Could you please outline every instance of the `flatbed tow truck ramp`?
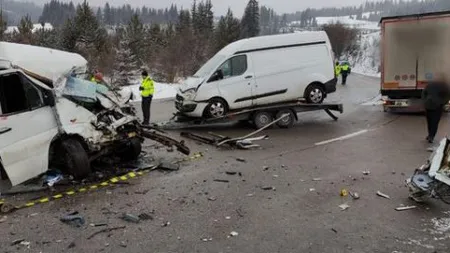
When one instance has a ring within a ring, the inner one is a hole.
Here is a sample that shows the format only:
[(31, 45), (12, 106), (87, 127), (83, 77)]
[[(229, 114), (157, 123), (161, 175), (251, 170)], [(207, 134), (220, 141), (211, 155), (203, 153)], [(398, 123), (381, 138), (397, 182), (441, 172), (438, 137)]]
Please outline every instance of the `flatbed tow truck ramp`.
[(334, 120), (338, 120), (337, 116), (333, 114), (333, 111), (343, 114), (343, 105), (339, 103), (308, 104), (304, 102), (293, 102), (289, 103), (277, 104), (259, 107), (232, 112), (222, 117), (205, 119), (206, 118), (189, 118), (179, 113), (175, 113), (173, 118), (169, 121), (157, 123), (156, 127), (167, 130), (176, 129), (181, 129), (202, 126), (235, 122), (250, 122), (256, 129), (260, 129), (286, 114), (288, 114), (288, 116), (277, 122), (276, 125), (281, 128), (289, 128), (293, 126), (298, 119), (298, 113), (323, 110)]

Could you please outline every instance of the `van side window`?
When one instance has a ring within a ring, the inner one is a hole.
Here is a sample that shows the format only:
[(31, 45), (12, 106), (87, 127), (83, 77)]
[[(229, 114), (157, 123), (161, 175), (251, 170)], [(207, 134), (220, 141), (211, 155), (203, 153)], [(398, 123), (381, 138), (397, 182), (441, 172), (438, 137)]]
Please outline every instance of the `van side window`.
[(223, 73), (224, 77), (228, 77), (237, 76), (244, 74), (247, 69), (247, 59), (246, 55), (240, 55), (229, 59), (220, 66), (219, 69), (221, 69)]
[(41, 93), (29, 80), (21, 77), (18, 73), (5, 74), (7, 75), (0, 76), (0, 106), (2, 109), (1, 114), (11, 114), (16, 113), (43, 106), (44, 105)]

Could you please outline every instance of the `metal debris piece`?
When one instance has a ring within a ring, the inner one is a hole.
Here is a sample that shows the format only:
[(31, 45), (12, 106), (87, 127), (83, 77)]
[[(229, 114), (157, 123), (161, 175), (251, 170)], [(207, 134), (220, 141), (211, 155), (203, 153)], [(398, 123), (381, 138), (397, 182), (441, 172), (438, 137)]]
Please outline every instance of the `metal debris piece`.
[(402, 207), (398, 207), (394, 209), (397, 211), (404, 211), (414, 209), (418, 207), (415, 206), (404, 206)]
[(381, 197), (388, 199), (390, 199), (390, 196), (387, 195), (379, 191), (378, 190), (376, 194)]
[(230, 171), (229, 171), (224, 172), (228, 175), (236, 175), (237, 173), (238, 172)]
[(310, 188), (309, 191), (312, 192), (316, 191), (316, 189), (314, 188)]
[(123, 216), (122, 214), (121, 219), (125, 220), (126, 221), (134, 223), (138, 223), (140, 222), (140, 218), (138, 216), (131, 214), (127, 213), (123, 213)]
[(346, 203), (342, 204), (338, 206), (340, 207), (342, 211), (346, 210), (351, 207)]
[(162, 227), (166, 227), (170, 226), (171, 223), (168, 221), (166, 222), (161, 225)]
[(366, 175), (370, 175), (372, 173), (369, 171), (363, 171), (363, 174)]
[(359, 194), (356, 192), (350, 192), (351, 197), (356, 200), (360, 198)]
[(29, 246), (31, 243), (28, 241), (22, 241), (18, 244), (25, 246)]
[(202, 238), (201, 240), (204, 242), (212, 241), (214, 239), (210, 238)]
[(334, 233), (338, 233), (338, 231), (336, 229), (332, 228), (331, 229)]
[(103, 229), (96, 232), (91, 235), (87, 238), (89, 240), (93, 238), (97, 235), (103, 233), (107, 233), (115, 230), (124, 229), (127, 227), (125, 226), (121, 226), (119, 227), (115, 227)]
[(229, 180), (217, 179), (212, 180), (216, 182), (229, 183)]
[(313, 178), (313, 181), (322, 181), (322, 178)]
[(246, 159), (242, 158), (236, 158), (236, 161), (242, 162), (246, 162)]
[(154, 219), (153, 216), (146, 213), (143, 213), (138, 215), (139, 219), (144, 220), (152, 220)]
[(260, 188), (263, 190), (275, 190), (275, 187), (271, 186), (264, 186)]
[(77, 227), (80, 227), (85, 224), (85, 219), (80, 215), (78, 215), (78, 212), (74, 212), (61, 218), (60, 219), (61, 222)]
[(209, 199), (207, 200), (212, 201), (216, 201), (217, 199), (217, 198), (212, 196), (207, 198)]
[(11, 246), (14, 246), (19, 244), (24, 241), (26, 240), (24, 239), (18, 239), (14, 240), (11, 244)]
[(230, 234), (231, 237), (234, 237), (239, 235), (239, 233), (235, 231), (232, 231)]
[(92, 226), (90, 227), (95, 227), (106, 226), (109, 224), (105, 223), (92, 223), (88, 225)]

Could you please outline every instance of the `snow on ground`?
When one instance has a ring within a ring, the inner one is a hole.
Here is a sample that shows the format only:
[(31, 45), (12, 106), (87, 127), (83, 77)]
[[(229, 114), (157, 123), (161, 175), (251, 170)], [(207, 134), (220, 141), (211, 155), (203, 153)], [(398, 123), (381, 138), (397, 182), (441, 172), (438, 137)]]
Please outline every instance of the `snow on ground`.
[(362, 35), (359, 44), (359, 48), (357, 51), (356, 55), (349, 57), (349, 60), (352, 65), (352, 72), (375, 77), (380, 77), (379, 69), (380, 63), (380, 32), (370, 33), (371, 34)]
[(337, 22), (348, 25), (348, 26), (359, 29), (378, 30), (379, 30), (378, 23), (379, 22), (374, 22), (362, 20), (358, 20), (353, 16), (340, 16), (336, 17), (317, 17), (317, 22), (319, 26), (331, 23), (335, 23)]
[[(154, 99), (170, 99), (175, 97), (177, 92), (177, 84), (170, 84), (160, 83), (154, 82), (155, 92), (153, 98)], [(127, 91), (131, 90), (133, 94), (133, 100), (131, 101), (136, 102), (141, 101), (141, 97), (139, 89), (140, 85), (141, 84), (137, 84), (129, 86), (122, 88)]]

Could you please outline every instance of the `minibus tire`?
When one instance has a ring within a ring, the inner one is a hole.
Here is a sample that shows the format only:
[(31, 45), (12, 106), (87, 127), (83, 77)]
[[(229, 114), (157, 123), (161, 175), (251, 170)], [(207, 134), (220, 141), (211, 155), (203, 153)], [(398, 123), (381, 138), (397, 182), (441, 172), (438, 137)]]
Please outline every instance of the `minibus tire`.
[(70, 174), (76, 179), (83, 179), (88, 176), (91, 172), (90, 163), (88, 155), (86, 151), (78, 140), (71, 138), (63, 141), (61, 146), (63, 153), (64, 164), (64, 168), (60, 168), (66, 171)]

